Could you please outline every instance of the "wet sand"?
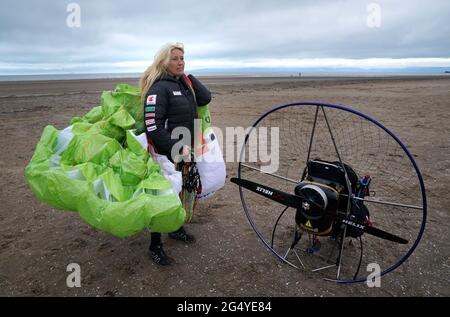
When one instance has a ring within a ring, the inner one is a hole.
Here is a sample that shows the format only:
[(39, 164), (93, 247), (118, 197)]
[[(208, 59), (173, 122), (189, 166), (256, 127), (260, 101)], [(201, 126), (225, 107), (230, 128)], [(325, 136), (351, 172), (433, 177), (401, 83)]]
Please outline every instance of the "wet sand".
[[(59, 129), (66, 127), (73, 116), (81, 116), (98, 104), (101, 91), (113, 89), (117, 83), (137, 84), (137, 79), (117, 79), (11, 82), (0, 82), (0, 120), (1, 137), (0, 168), (1, 172), (0, 217), (0, 296), (38, 295), (92, 296), (378, 296), (450, 296), (450, 254), (450, 221), (448, 184), (450, 180), (450, 77), (437, 77), (337, 78), (309, 77), (249, 78), (239, 77), (227, 78), (211, 77), (201, 78), (214, 94), (211, 106), (213, 125), (219, 128), (230, 126), (250, 126), (258, 116), (277, 105), (302, 101), (312, 101), (341, 104), (366, 113), (380, 121), (403, 141), (414, 155), (424, 177), (428, 198), (428, 223), (423, 240), (409, 260), (396, 271), (382, 278), (382, 288), (368, 288), (365, 284), (353, 285), (338, 285), (298, 272), (276, 260), (255, 236), (243, 213), (236, 186), (227, 180), (225, 187), (213, 197), (201, 204), (193, 222), (186, 227), (197, 237), (197, 243), (187, 246), (164, 238), (166, 250), (178, 262), (171, 267), (157, 267), (146, 257), (150, 233), (144, 232), (131, 237), (120, 239), (99, 231), (83, 222), (77, 214), (54, 209), (39, 202), (26, 184), (23, 172), (32, 155), (44, 127), (50, 124)], [(66, 286), (67, 265), (73, 262), (80, 264), (82, 272), (82, 287), (73, 289)], [(227, 165), (228, 177), (237, 176), (237, 164), (230, 161)]]

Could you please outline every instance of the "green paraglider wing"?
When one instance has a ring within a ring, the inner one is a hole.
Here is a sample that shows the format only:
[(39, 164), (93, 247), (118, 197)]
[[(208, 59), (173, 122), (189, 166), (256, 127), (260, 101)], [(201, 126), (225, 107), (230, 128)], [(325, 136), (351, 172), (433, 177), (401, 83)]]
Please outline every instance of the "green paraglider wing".
[(51, 125), (45, 128), (37, 145), (33, 156), (25, 170), (25, 177), (34, 194), (43, 202), (51, 206), (70, 211), (78, 212), (81, 218), (94, 227), (120, 237), (132, 235), (146, 228), (156, 232), (171, 232), (177, 230), (185, 222), (185, 213), (177, 193), (172, 190), (171, 183), (161, 174), (159, 165), (148, 155), (147, 150), (133, 137), (144, 130), (143, 114), (138, 87), (126, 85), (118, 85), (114, 91), (102, 92), (100, 106), (92, 108), (83, 118), (72, 118), (70, 127), (60, 131)]

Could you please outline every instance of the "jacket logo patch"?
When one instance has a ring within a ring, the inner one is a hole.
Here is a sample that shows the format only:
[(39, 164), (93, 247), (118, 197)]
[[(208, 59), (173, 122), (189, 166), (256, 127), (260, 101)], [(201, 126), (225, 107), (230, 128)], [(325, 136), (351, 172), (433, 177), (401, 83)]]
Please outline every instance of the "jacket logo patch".
[(152, 107), (145, 107), (145, 111), (155, 111), (155, 107), (154, 106)]
[(173, 91), (173, 95), (177, 96), (181, 96), (182, 95), (181, 91)]
[(158, 128), (155, 126), (151, 126), (147, 128), (147, 132), (148, 131), (150, 132), (155, 130)]
[(155, 124), (155, 119), (148, 119), (150, 120), (146, 120), (145, 122), (147, 125), (154, 124)]
[(156, 105), (156, 101), (157, 95), (149, 95), (147, 98), (146, 105)]
[(149, 118), (154, 117), (155, 117), (155, 113), (153, 112), (149, 112), (151, 113), (145, 113), (145, 117), (147, 118), (151, 117)]

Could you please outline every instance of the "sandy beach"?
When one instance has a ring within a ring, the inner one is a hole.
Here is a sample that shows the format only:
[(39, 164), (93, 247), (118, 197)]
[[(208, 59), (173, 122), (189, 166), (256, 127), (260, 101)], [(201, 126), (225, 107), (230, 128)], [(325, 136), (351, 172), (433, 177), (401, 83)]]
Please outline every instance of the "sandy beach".
[[(112, 90), (119, 83), (137, 85), (137, 79), (107, 79), (7, 82), (0, 82), (0, 176), (0, 296), (76, 296), (450, 296), (450, 195), (447, 190), (450, 179), (450, 76), (362, 78), (360, 77), (208, 77), (200, 78), (214, 95), (210, 107), (214, 126), (223, 129), (230, 126), (248, 127), (262, 114), (277, 105), (303, 101), (310, 101), (341, 104), (365, 113), (381, 122), (404, 142), (414, 156), (422, 172), (427, 192), (428, 204), (427, 226), (422, 241), (407, 262), (394, 272), (382, 278), (382, 288), (369, 288), (364, 283), (355, 285), (340, 285), (328, 282), (310, 274), (304, 274), (277, 261), (256, 237), (243, 212), (237, 186), (228, 181), (237, 174), (237, 162), (227, 162), (227, 180), (224, 188), (209, 199), (201, 203), (193, 221), (187, 227), (197, 238), (196, 244), (185, 246), (164, 236), (166, 251), (177, 260), (172, 267), (157, 267), (148, 258), (147, 251), (150, 233), (145, 231), (134, 236), (120, 239), (93, 228), (80, 219), (77, 214), (54, 209), (39, 202), (25, 182), (24, 172), (45, 126), (52, 125), (59, 129), (66, 127), (72, 117), (82, 116), (99, 103), (102, 90)], [(81, 266), (81, 288), (66, 287), (67, 265), (74, 262)]]

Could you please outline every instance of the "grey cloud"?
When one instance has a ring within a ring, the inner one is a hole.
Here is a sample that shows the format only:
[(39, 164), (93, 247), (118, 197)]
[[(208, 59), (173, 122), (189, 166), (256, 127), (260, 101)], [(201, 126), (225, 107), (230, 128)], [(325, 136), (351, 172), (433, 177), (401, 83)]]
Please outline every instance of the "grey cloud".
[[(366, 58), (449, 57), (450, 43), (448, 36), (450, 32), (450, 1), (438, 0), (426, 2), (417, 0), (391, 1), (360, 1), (356, 0), (338, 1), (234, 1), (230, 0), (214, 1), (182, 1), (176, 0), (162, 1), (48, 1), (3, 1), (3, 8), (8, 8), (0, 13), (0, 60), (4, 63), (112, 63), (124, 61), (151, 61), (156, 50), (163, 44), (170, 41), (181, 41), (186, 43), (186, 55), (192, 59), (223, 59), (234, 60), (265, 58)], [(66, 24), (66, 5), (75, 2), (81, 6), (81, 28), (69, 28)], [(381, 28), (369, 28), (366, 23), (368, 13), (365, 9), (370, 2), (378, 3), (381, 8)]]

